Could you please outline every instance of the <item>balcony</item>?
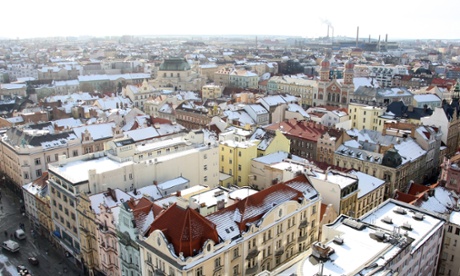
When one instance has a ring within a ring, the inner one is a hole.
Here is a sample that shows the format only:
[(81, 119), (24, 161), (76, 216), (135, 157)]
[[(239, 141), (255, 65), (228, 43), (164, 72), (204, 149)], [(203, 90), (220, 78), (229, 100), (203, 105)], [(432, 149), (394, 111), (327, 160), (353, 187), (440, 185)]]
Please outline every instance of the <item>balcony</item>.
[(306, 220), (302, 220), (299, 225), (298, 228), (298, 229), (302, 229), (308, 227), (309, 224), (307, 220), (305, 219)]
[(253, 258), (257, 256), (258, 256), (258, 255), (260, 252), (256, 247), (251, 250), (249, 252), (246, 258), (246, 260), (252, 259)]
[(275, 251), (275, 256), (280, 256), (284, 254), (284, 248), (282, 245), (280, 248)]
[(303, 236), (299, 236), (297, 239), (297, 243), (298, 241), (299, 243), (305, 241), (308, 237), (308, 235), (304, 234)]
[(248, 267), (245, 272), (247, 275), (256, 273), (258, 271), (259, 267), (258, 263), (257, 263), (252, 267)]

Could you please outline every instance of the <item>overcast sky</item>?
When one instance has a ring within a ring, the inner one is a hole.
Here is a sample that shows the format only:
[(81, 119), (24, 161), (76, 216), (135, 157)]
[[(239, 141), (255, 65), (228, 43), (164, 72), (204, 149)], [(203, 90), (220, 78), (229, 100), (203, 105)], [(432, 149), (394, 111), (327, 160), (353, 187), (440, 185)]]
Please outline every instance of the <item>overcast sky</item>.
[(356, 28), (360, 26), (360, 37), (364, 39), (370, 36), (377, 39), (380, 34), (382, 39), (388, 34), (389, 40), (407, 38), (460, 39), (460, 1), (456, 0), (419, 1), (403, 0), (370, 1), (366, 0), (313, 0), (297, 1), (285, 0), (279, 1), (239, 0), (143, 0), (114, 1), (100, 0), (62, 1), (54, 0), (4, 0), (1, 5), (0, 21), (2, 25), (0, 29), (0, 37), (13, 38), (22, 38), (56, 36), (73, 36), (88, 35), (92, 36), (147, 35), (254, 35), (282, 35), (308, 37), (327, 36), (327, 21), (334, 29), (334, 36), (343, 36), (356, 37)]

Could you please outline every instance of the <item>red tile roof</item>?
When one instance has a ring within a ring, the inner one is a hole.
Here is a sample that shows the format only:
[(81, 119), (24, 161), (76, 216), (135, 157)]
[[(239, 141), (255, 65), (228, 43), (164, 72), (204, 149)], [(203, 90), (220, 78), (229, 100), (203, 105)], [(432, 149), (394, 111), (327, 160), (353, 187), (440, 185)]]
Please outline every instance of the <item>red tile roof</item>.
[(399, 191), (396, 191), (395, 196), (394, 194), (394, 199), (410, 204), (414, 204), (419, 198), (415, 196), (408, 194), (403, 193)]
[(204, 243), (205, 242), (210, 239), (217, 243), (219, 242), (218, 234), (215, 225), (201, 215), (196, 211), (190, 208), (184, 209), (174, 204), (156, 218), (147, 232), (147, 236), (151, 234), (154, 230), (161, 230), (165, 236), (173, 245), (177, 256), (181, 251), (185, 257), (196, 255), (196, 253), (200, 251)]
[(299, 121), (295, 119), (291, 119), (282, 122), (269, 125), (266, 129), (271, 130), (280, 130), (287, 136), (298, 137), (307, 140), (314, 141), (316, 142), (321, 135), (322, 135), (327, 131), (327, 127), (321, 125), (314, 122), (302, 120)]
[(408, 194), (419, 197), (423, 195), (423, 194), (429, 190), (430, 190), (430, 187), (425, 186), (420, 184), (412, 183), (409, 188), (408, 193)]

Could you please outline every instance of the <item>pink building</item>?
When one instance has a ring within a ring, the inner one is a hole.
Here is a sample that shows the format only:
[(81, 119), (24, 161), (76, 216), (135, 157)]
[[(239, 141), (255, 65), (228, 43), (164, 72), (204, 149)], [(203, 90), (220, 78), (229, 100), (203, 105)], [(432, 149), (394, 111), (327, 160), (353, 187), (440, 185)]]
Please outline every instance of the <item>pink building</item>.
[(445, 186), (446, 188), (454, 191), (458, 194), (460, 193), (460, 155), (456, 155), (449, 159), (445, 158), (443, 163), (441, 166), (442, 170), (440, 179), (441, 181), (445, 181)]

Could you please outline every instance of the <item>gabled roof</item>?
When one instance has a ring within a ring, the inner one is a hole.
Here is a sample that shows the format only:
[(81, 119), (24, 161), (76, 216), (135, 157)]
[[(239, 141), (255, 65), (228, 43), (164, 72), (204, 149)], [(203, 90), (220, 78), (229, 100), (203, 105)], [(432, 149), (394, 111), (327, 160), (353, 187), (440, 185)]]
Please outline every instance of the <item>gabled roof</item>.
[(174, 204), (154, 220), (147, 232), (147, 236), (156, 230), (162, 231), (165, 236), (173, 245), (177, 256), (181, 251), (185, 257), (194, 256), (200, 251), (204, 243), (208, 240), (212, 240), (216, 243), (218, 243), (219, 239), (216, 228), (216, 225), (205, 218), (196, 211), (190, 208), (184, 209)]
[(237, 238), (242, 232), (246, 231), (249, 224), (254, 223), (261, 219), (264, 215), (277, 205), (281, 204), (286, 201), (295, 200), (306, 197), (313, 198), (317, 196), (317, 192), (304, 175), (301, 175), (285, 183), (277, 184), (250, 196), (238, 201), (234, 204), (211, 214), (207, 216), (209, 220), (217, 225), (217, 229), (220, 237), (225, 240), (229, 240)]

